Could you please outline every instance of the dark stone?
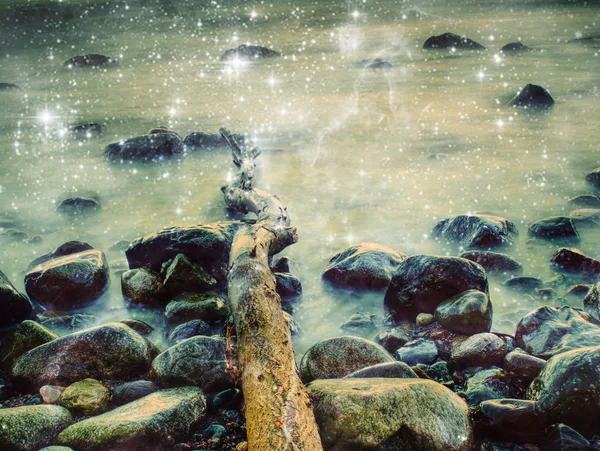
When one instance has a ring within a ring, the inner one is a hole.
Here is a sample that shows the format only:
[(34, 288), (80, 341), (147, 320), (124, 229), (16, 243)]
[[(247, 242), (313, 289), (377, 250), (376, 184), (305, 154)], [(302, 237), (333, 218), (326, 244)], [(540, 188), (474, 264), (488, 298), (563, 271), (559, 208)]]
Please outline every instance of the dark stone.
[(547, 361), (521, 352), (518, 349), (507, 354), (504, 361), (504, 369), (509, 373), (528, 382), (530, 382), (537, 377)]
[(558, 308), (542, 306), (523, 317), (517, 326), (515, 337), (518, 346), (532, 355), (543, 359), (547, 359), (555, 355), (579, 348), (600, 345), (600, 323), (587, 313), (565, 306)]
[(301, 282), (297, 277), (290, 273), (273, 272), (276, 280), (276, 290), (280, 297), (285, 299), (294, 298), (302, 294), (302, 286)]
[(384, 347), (388, 352), (392, 353), (412, 339), (416, 326), (411, 323), (405, 323), (380, 333), (375, 338), (376, 342)]
[(512, 399), (495, 399), (481, 402), (478, 410), (475, 415), (475, 426), (477, 431), (488, 438), (501, 441), (509, 441), (519, 443), (536, 443), (545, 435), (546, 415), (536, 409), (536, 403), (528, 400)]
[(109, 144), (104, 151), (104, 155), (107, 159), (112, 161), (129, 160), (139, 160), (148, 161), (159, 160), (180, 155), (184, 152), (184, 144), (176, 135), (169, 133), (145, 135), (132, 138), (125, 141)]
[(598, 227), (600, 224), (600, 209), (596, 208), (584, 208), (571, 211), (569, 215), (577, 229), (582, 229), (588, 227)]
[(111, 399), (111, 404), (116, 407), (129, 403), (146, 396), (159, 390), (159, 387), (154, 382), (146, 380), (138, 380), (136, 381), (126, 382), (115, 387), (114, 387)]
[(383, 363), (367, 367), (356, 371), (346, 376), (348, 378), (417, 378), (417, 375), (406, 362), (390, 362), (388, 363)]
[(237, 410), (240, 408), (243, 401), (243, 395), (241, 391), (237, 388), (230, 388), (217, 393), (214, 397), (212, 402), (212, 406), (214, 410), (223, 409), (232, 409)]
[(573, 273), (581, 276), (585, 278), (595, 280), (600, 274), (600, 261), (596, 260), (575, 248), (560, 248), (551, 258), (551, 264), (557, 269), (569, 273)]
[(176, 327), (169, 336), (169, 346), (173, 346), (184, 340), (185, 340), (194, 336), (206, 336), (210, 335), (211, 328), (209, 324), (204, 321), (200, 320), (191, 320)]
[(485, 47), (478, 43), (468, 38), (457, 35), (453, 33), (445, 33), (438, 36), (433, 36), (426, 40), (422, 48), (428, 50), (433, 49), (445, 49), (468, 50), (485, 50)]
[(488, 283), (484, 269), (478, 264), (462, 258), (427, 255), (414, 255), (403, 261), (398, 268), (385, 295), (385, 306), (395, 322), (414, 321), (419, 313), (433, 313), (440, 303), (460, 293), (471, 289), (475, 289), (488, 294)]
[(459, 369), (479, 367), (486, 368), (494, 366), (501, 366), (507, 352), (507, 348), (505, 343), (501, 338), (494, 334), (490, 333), (481, 333), (472, 336), (454, 346), (452, 352), (450, 362), (451, 366)]
[(200, 294), (188, 294), (177, 297), (167, 304), (164, 314), (168, 323), (173, 324), (178, 324), (195, 319), (199, 319), (211, 324), (217, 322), (222, 322), (226, 320), (229, 314), (227, 302), (218, 293), (209, 292)]
[(0, 240), (4, 241), (9, 240), (13, 242), (26, 242), (29, 238), (27, 234), (21, 230), (13, 229), (7, 229), (5, 230), (0, 230)]
[(163, 125), (159, 125), (159, 126), (154, 127), (148, 131), (147, 135), (168, 133), (172, 134), (181, 140), (181, 136), (177, 133), (168, 127)]
[(596, 320), (600, 321), (600, 282), (595, 284), (594, 284), (584, 298), (583, 301), (584, 310), (592, 316)]
[(526, 52), (530, 50), (530, 48), (522, 43), (523, 42), (513, 42), (515, 43), (510, 43), (503, 46), (500, 51), (501, 52), (505, 54), (513, 54), (517, 53)]
[(66, 61), (63, 65), (64, 67), (69, 69), (74, 68), (89, 67), (93, 68), (100, 67), (113, 67), (118, 65), (118, 61), (106, 56), (98, 54), (88, 54), (84, 55), (76, 56)]
[(586, 182), (590, 184), (595, 188), (600, 189), (600, 168), (596, 168), (591, 172), (587, 174), (585, 178)]
[(504, 284), (506, 287), (512, 290), (527, 293), (531, 293), (538, 289), (542, 287), (544, 283), (541, 279), (534, 277), (523, 276), (519, 276), (506, 280)]
[(10, 372), (15, 361), (22, 355), (30, 350), (56, 339), (58, 335), (34, 321), (26, 320), (19, 324), (4, 338), (0, 344), (0, 368)]
[(272, 265), (271, 269), (273, 273), (279, 272), (280, 273), (289, 273), (297, 275), (299, 272), (298, 264), (293, 260), (288, 257), (284, 256), (279, 259), (276, 263)]
[(360, 62), (360, 66), (366, 69), (378, 70), (385, 69), (390, 69), (394, 66), (392, 64), (379, 58), (374, 58), (376, 59), (367, 59)]
[(369, 313), (357, 313), (352, 315), (349, 319), (340, 326), (341, 331), (346, 334), (353, 335), (366, 336), (374, 334), (377, 330), (377, 326), (375, 322), (376, 316)]
[(326, 280), (336, 287), (348, 289), (381, 290), (388, 286), (392, 277), (402, 262), (406, 259), (406, 255), (398, 252), (391, 248), (371, 243), (364, 243), (346, 248), (335, 254), (330, 260), (322, 276)]
[(514, 224), (506, 219), (497, 216), (483, 215), (462, 215), (442, 220), (433, 229), (432, 236), (441, 240), (459, 245), (465, 248), (482, 248), (487, 249), (512, 244), (513, 240), (518, 236), (518, 230)]
[(178, 254), (162, 273), (164, 278), (163, 285), (166, 292), (169, 296), (176, 296), (185, 293), (198, 293), (210, 290), (216, 287), (218, 283), (203, 267), (196, 263), (191, 262), (184, 254)]
[(488, 297), (485, 293), (475, 290), (468, 290), (453, 297), (443, 302), (437, 306), (434, 315), (434, 319), (443, 327), (455, 333), (469, 335), (490, 331), (492, 323), (493, 311), (492, 304)]
[(41, 256), (32, 261), (28, 266), (26, 271), (30, 271), (34, 267), (53, 259), (94, 249), (91, 245), (85, 242), (77, 241), (70, 241), (63, 244), (56, 249), (52, 252)]
[(154, 328), (146, 322), (134, 319), (125, 319), (118, 322), (131, 328), (137, 332), (141, 335), (145, 337), (151, 334), (154, 330)]
[[(186, 136), (183, 142), (184, 142), (185, 146), (192, 149), (198, 149), (213, 150), (219, 148), (229, 148), (229, 147), (225, 139), (219, 134), (215, 134), (199, 132), (193, 132)], [(244, 135), (234, 134), (233, 136), (240, 145), (249, 145), (249, 142)]]
[(239, 47), (232, 49), (227, 49), (221, 57), (221, 61), (227, 61), (233, 59), (251, 60), (275, 57), (282, 56), (277, 52), (262, 46), (241, 44)]
[(583, 300), (589, 292), (591, 288), (591, 285), (581, 284), (570, 286), (564, 296), (571, 298), (575, 298), (577, 300)]
[(593, 449), (589, 441), (575, 430), (564, 424), (561, 423), (550, 426), (547, 430), (543, 442), (543, 451), (590, 451)]
[(97, 299), (103, 294), (109, 283), (109, 269), (104, 255), (101, 251), (91, 250), (53, 259), (34, 267), (25, 274), (25, 288), (31, 299), (50, 309), (74, 309), (84, 306)]
[(100, 209), (100, 205), (98, 201), (92, 198), (76, 197), (72, 197), (64, 200), (58, 205), (57, 210), (59, 213), (71, 215), (78, 215), (94, 213)]
[(398, 360), (407, 364), (413, 366), (419, 363), (426, 364), (433, 364), (438, 358), (438, 350), (435, 341), (429, 338), (419, 338), (415, 340), (408, 342), (394, 353), (394, 357)]
[(592, 209), (600, 208), (600, 197), (593, 195), (581, 195), (576, 197), (569, 200), (569, 203), (575, 206), (586, 208), (594, 208)]
[(0, 82), (0, 91), (16, 90), (21, 88), (17, 85), (12, 83), (6, 83), (2, 82), (1, 84)]
[(0, 329), (9, 329), (32, 316), (33, 307), (28, 298), (17, 290), (4, 273), (0, 271)]
[(523, 269), (522, 264), (518, 262), (510, 256), (500, 253), (488, 251), (479, 251), (475, 250), (466, 252), (460, 255), (461, 258), (464, 258), (479, 264), (485, 269), (487, 273), (508, 273), (517, 275), (522, 273)]
[(78, 139), (87, 139), (100, 136), (103, 132), (103, 128), (101, 124), (95, 122), (93, 123), (84, 123), (71, 126), (69, 130), (74, 137)]
[(510, 105), (528, 109), (535, 109), (542, 110), (551, 108), (554, 104), (554, 100), (547, 90), (540, 86), (531, 84), (528, 84), (511, 100)]
[(478, 372), (468, 379), (466, 394), (468, 405), (473, 408), (479, 406), (482, 402), (497, 399), (510, 398), (510, 389), (506, 382), (507, 376), (503, 370), (499, 369), (487, 369)]
[(538, 238), (552, 240), (556, 240), (579, 241), (579, 235), (571, 218), (563, 216), (557, 216), (553, 217), (550, 217), (540, 220), (529, 226), (529, 235)]
[(164, 303), (165, 295), (159, 274), (147, 268), (136, 268), (122, 273), (121, 278), (121, 285), (123, 297), (128, 301), (135, 304), (151, 305), (159, 305)]

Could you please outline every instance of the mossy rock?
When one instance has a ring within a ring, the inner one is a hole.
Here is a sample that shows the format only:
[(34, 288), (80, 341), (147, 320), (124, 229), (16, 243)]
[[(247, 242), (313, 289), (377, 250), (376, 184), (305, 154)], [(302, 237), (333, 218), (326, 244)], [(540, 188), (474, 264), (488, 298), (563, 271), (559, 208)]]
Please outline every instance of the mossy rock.
[(59, 404), (67, 409), (76, 416), (93, 416), (101, 414), (108, 410), (110, 399), (110, 393), (108, 389), (98, 381), (92, 378), (88, 378), (75, 383), (66, 388), (59, 399)]
[(26, 320), (19, 324), (2, 342), (0, 346), (0, 368), (4, 369), (10, 372), (15, 361), (23, 354), (28, 351), (60, 337), (58, 335), (47, 328), (34, 321)]
[(229, 311), (227, 303), (223, 297), (216, 293), (212, 292), (198, 294), (187, 294), (179, 296), (172, 300), (166, 307), (164, 314), (168, 323), (173, 324), (180, 324), (191, 320), (198, 319), (202, 320), (210, 324), (225, 321), (229, 315)]

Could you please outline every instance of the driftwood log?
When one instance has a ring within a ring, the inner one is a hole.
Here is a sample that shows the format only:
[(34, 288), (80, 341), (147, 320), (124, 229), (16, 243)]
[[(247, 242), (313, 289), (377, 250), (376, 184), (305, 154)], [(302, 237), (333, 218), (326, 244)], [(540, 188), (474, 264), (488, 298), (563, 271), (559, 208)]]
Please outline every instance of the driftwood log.
[(248, 446), (249, 451), (322, 450), (318, 429), (307, 392), (298, 375), (289, 328), (281, 307), (281, 300), (276, 291), (276, 282), (269, 265), (271, 257), (297, 241), (296, 230), (290, 226), (287, 210), (276, 196), (253, 187), (255, 172), (255, 159), (261, 152), (257, 149), (239, 145), (227, 130), (221, 128), (221, 134), (232, 149), (233, 161), (240, 171), (232, 184), (222, 188), (229, 209), (244, 214), (251, 212), (257, 215), (256, 223), (247, 223), (238, 230), (234, 238), (230, 254), (228, 281), (228, 294), (237, 337), (237, 356), (245, 402), (245, 410)]

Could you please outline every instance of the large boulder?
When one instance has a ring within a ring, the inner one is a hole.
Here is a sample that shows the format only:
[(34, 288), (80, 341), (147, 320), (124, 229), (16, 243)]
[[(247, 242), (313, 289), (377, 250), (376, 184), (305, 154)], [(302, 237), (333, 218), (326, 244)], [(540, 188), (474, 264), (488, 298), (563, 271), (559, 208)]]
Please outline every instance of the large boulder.
[(453, 33), (447, 33), (436, 36), (432, 36), (426, 40), (422, 48), (426, 50), (437, 49), (473, 50), (485, 50), (484, 46), (466, 37), (462, 37)]
[(394, 358), (381, 346), (371, 341), (357, 337), (348, 336), (344, 337), (336, 337), (320, 341), (311, 347), (304, 355), (300, 364), (300, 373), (303, 381), (308, 382), (317, 379), (341, 378), (363, 368), (382, 363), (395, 362)]
[(598, 433), (598, 423), (597, 419), (600, 414), (600, 346), (570, 350), (549, 359), (537, 378), (530, 386), (527, 393), (527, 398), (537, 402), (539, 410), (547, 414), (551, 423), (564, 423), (575, 428), (586, 436)]
[(69, 241), (56, 248), (55, 250), (49, 253), (43, 255), (37, 258), (30, 262), (26, 270), (26, 271), (30, 271), (34, 267), (53, 259), (94, 249), (91, 245), (85, 242), (79, 241)]
[(58, 335), (47, 328), (34, 321), (26, 320), (21, 323), (12, 330), (9, 335), (4, 338), (0, 345), (0, 368), (10, 372), (15, 361), (26, 352), (36, 347), (47, 343), (59, 337)]
[(575, 242), (579, 241), (579, 235), (575, 226), (571, 218), (563, 216), (555, 216), (542, 219), (530, 225), (528, 229), (529, 235), (536, 238), (551, 240), (558, 240)]
[(520, 274), (523, 270), (523, 265), (511, 257), (507, 255), (500, 253), (489, 251), (474, 250), (472, 251), (467, 251), (460, 255), (461, 258), (464, 258), (479, 264), (484, 268), (487, 273), (499, 273)]
[(228, 269), (230, 248), (235, 233), (241, 224), (233, 221), (232, 223), (216, 223), (205, 225), (196, 225), (167, 228), (135, 240), (125, 252), (131, 269), (147, 267), (159, 272), (163, 263), (174, 258), (179, 254), (185, 254), (191, 261), (199, 264), (221, 283), (225, 282)]
[(150, 369), (152, 360), (158, 353), (157, 348), (151, 343), (132, 329), (120, 323), (109, 323), (58, 338), (24, 353), (15, 363), (12, 370), (12, 378), (15, 386), (24, 392), (35, 393), (44, 385), (59, 385), (66, 386), (77, 381), (90, 377), (97, 379), (131, 380), (146, 374)]
[(437, 382), (419, 379), (366, 378), (367, 379), (316, 380), (308, 386), (324, 450), (331, 451), (362, 450), (367, 449), (385, 451), (402, 450), (440, 451), (453, 450), (466, 451), (472, 449), (472, 433), (467, 406), (461, 398)]
[(63, 407), (47, 405), (37, 405), (0, 409), (0, 448), (4, 451), (35, 451), (53, 443), (58, 434), (73, 423), (72, 415)]
[(225, 354), (226, 344), (224, 340), (220, 338), (203, 336), (196, 336), (185, 340), (171, 347), (156, 357), (152, 364), (154, 376), (157, 382), (162, 385), (171, 386), (193, 385), (198, 386), (207, 392), (214, 392), (234, 386), (232, 378), (226, 370)]
[(124, 160), (132, 160), (151, 161), (160, 160), (180, 155), (184, 152), (184, 145), (180, 138), (172, 133), (161, 133), (135, 137), (122, 142), (117, 142), (109, 144), (104, 151), (104, 157), (113, 162)]
[(481, 333), (472, 336), (454, 346), (452, 350), (450, 363), (457, 368), (461, 368), (479, 367), (488, 368), (492, 366), (500, 366), (504, 360), (504, 358), (507, 353), (507, 348), (504, 340), (492, 333)]
[(522, 88), (516, 96), (511, 100), (510, 105), (521, 108), (542, 110), (551, 108), (554, 104), (554, 100), (548, 91), (544, 88), (538, 85), (528, 84), (523, 88)]
[(406, 255), (398, 252), (391, 248), (371, 243), (364, 243), (346, 248), (338, 252), (330, 259), (329, 263), (322, 276), (326, 280), (336, 287), (350, 289), (371, 289), (375, 290), (384, 289), (388, 286), (392, 277), (402, 261), (406, 259)]
[(493, 312), (492, 304), (487, 294), (476, 290), (468, 290), (445, 301), (438, 305), (434, 313), (435, 320), (446, 329), (459, 334), (471, 335), (484, 332), (489, 332), (491, 328)]
[(24, 320), (32, 317), (33, 307), (28, 298), (17, 290), (4, 273), (0, 271), (0, 330), (10, 328)]
[(558, 308), (542, 306), (523, 317), (517, 326), (515, 337), (518, 346), (532, 355), (543, 359), (547, 359), (557, 354), (580, 348), (600, 345), (600, 323), (587, 313), (565, 306)]
[(221, 61), (238, 60), (251, 60), (275, 57), (279, 57), (281, 54), (263, 46), (243, 44), (238, 47), (226, 50), (221, 57)]
[(414, 321), (419, 313), (433, 313), (438, 305), (444, 301), (471, 288), (488, 294), (488, 284), (485, 271), (481, 266), (471, 261), (456, 257), (451, 257), (427, 255), (414, 255), (403, 261), (394, 275), (385, 295), (385, 306), (393, 319), (396, 323), (410, 321)]
[(178, 440), (185, 439), (202, 418), (206, 407), (206, 401), (202, 390), (196, 387), (185, 387), (159, 391), (140, 399), (103, 414), (80, 422), (64, 430), (58, 437), (58, 444), (69, 446), (78, 451), (171, 451)]
[(574, 248), (561, 248), (555, 252), (551, 258), (551, 264), (554, 268), (564, 272), (575, 274), (587, 279), (596, 280), (600, 274), (600, 261), (597, 260), (587, 255), (578, 249)]
[(432, 237), (437, 238), (443, 241), (459, 245), (466, 249), (471, 248), (483, 248), (487, 249), (511, 244), (518, 234), (517, 228), (511, 221), (497, 216), (487, 215), (460, 215), (440, 221), (434, 228), (432, 233)]
[(51, 309), (74, 309), (82, 307), (99, 298), (105, 291), (109, 283), (109, 269), (104, 253), (97, 250), (90, 250), (78, 253), (56, 258), (35, 266), (25, 274), (25, 288), (30, 298), (38, 302), (45, 307)]

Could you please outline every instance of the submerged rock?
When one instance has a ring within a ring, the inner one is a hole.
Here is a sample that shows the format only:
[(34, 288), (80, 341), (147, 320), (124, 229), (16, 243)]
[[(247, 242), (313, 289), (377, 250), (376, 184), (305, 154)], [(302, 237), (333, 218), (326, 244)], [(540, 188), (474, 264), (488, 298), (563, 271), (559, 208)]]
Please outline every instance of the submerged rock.
[(483, 332), (489, 332), (491, 329), (493, 313), (492, 304), (488, 297), (485, 293), (475, 290), (468, 290), (443, 302), (437, 306), (434, 315), (435, 320), (444, 328), (459, 334), (471, 335)]
[(100, 123), (94, 122), (84, 123), (73, 125), (69, 127), (69, 132), (77, 139), (87, 139), (100, 136), (103, 132), (103, 127)]
[(596, 260), (575, 248), (560, 248), (551, 258), (550, 263), (557, 269), (569, 273), (577, 274), (585, 278), (596, 279), (600, 274), (600, 261)]
[(404, 254), (398, 252), (391, 248), (372, 243), (364, 243), (346, 248), (338, 252), (330, 259), (329, 263), (322, 276), (326, 280), (337, 288), (378, 290), (386, 288), (389, 284), (392, 277), (401, 263), (408, 257)]
[(340, 326), (340, 330), (346, 334), (365, 336), (370, 335), (375, 333), (377, 329), (377, 325), (375, 322), (376, 316), (369, 313), (357, 313), (352, 315), (349, 319)]
[(75, 215), (90, 214), (96, 212), (100, 209), (100, 204), (97, 200), (92, 198), (78, 197), (72, 197), (63, 200), (58, 206), (56, 210), (60, 213), (70, 215)]
[(385, 69), (390, 69), (394, 66), (392, 64), (386, 61), (379, 58), (372, 59), (367, 59), (360, 62), (360, 66), (366, 69), (378, 70)]
[(548, 91), (544, 88), (540, 86), (532, 84), (527, 84), (511, 101), (509, 105), (529, 109), (537, 109), (542, 110), (551, 108), (554, 104), (554, 100)]
[(33, 312), (33, 307), (28, 298), (17, 290), (4, 273), (0, 271), (0, 329), (5, 329), (10, 328), (31, 317)]
[(139, 320), (129, 318), (123, 320), (117, 321), (129, 327), (141, 335), (145, 337), (151, 334), (154, 330), (154, 328), (146, 322)]
[(584, 208), (571, 211), (570, 216), (577, 229), (578, 228), (593, 227), (597, 227), (600, 223), (600, 209), (596, 208)]
[[(185, 146), (192, 149), (200, 149), (211, 150), (223, 147), (228, 149), (229, 147), (226, 141), (220, 134), (216, 134), (200, 132), (192, 132), (185, 137), (184, 142)], [(233, 134), (233, 136), (240, 145), (250, 145), (249, 140), (243, 135), (237, 134)]]
[(45, 307), (53, 309), (58, 309), (62, 308), (73, 309), (81, 307), (99, 298), (107, 288), (109, 281), (109, 269), (104, 253), (96, 250), (91, 250), (52, 259), (36, 266), (28, 271), (25, 276), (25, 288), (30, 298), (38, 302)]
[(27, 271), (31, 270), (34, 267), (53, 259), (94, 249), (91, 245), (85, 242), (79, 241), (70, 241), (63, 244), (56, 249), (52, 252), (43, 255), (30, 262), (27, 268)]
[(509, 43), (503, 46), (500, 51), (501, 52), (505, 54), (513, 54), (525, 52), (529, 51), (530, 49), (529, 47), (525, 45), (521, 42), (515, 42), (513, 43)]
[(576, 206), (583, 208), (589, 208), (593, 209), (600, 208), (600, 197), (593, 195), (581, 195), (574, 198), (568, 200), (571, 205)]
[(600, 330), (599, 323), (590, 315), (567, 306), (557, 308), (546, 306), (542, 306), (523, 317), (517, 326), (515, 337), (518, 346), (534, 356), (547, 359), (555, 355), (579, 348), (600, 345)]
[(108, 410), (109, 406), (110, 395), (109, 391), (106, 387), (96, 380), (91, 378), (86, 378), (67, 387), (62, 393), (59, 399), (59, 404), (67, 409), (75, 416), (93, 416), (101, 414)]
[(221, 57), (221, 61), (226, 61), (235, 59), (248, 60), (252, 60), (282, 56), (279, 53), (263, 46), (242, 44), (239, 47), (226, 50)]
[(529, 226), (529, 235), (533, 237), (551, 240), (558, 240), (579, 241), (579, 235), (571, 218), (563, 216), (557, 216), (553, 217), (549, 217), (538, 221)]
[(497, 216), (487, 215), (461, 215), (440, 221), (434, 228), (432, 233), (432, 237), (460, 245), (465, 248), (483, 248), (487, 249), (511, 244), (518, 234), (518, 230), (514, 224), (506, 219)]
[(101, 415), (80, 422), (64, 430), (58, 437), (58, 444), (69, 446), (79, 451), (109, 451), (171, 450), (177, 441), (188, 437), (193, 428), (203, 417), (206, 406), (206, 401), (201, 389), (194, 387), (186, 387), (159, 391)]
[(34, 321), (26, 320), (19, 324), (12, 330), (10, 334), (3, 339), (0, 345), (0, 368), (10, 372), (15, 361), (26, 352), (51, 341), (59, 337), (59, 336), (50, 330)]
[(424, 451), (461, 450), (469, 450), (472, 446), (472, 431), (468, 416), (468, 408), (462, 399), (445, 387), (433, 381), (417, 379), (393, 379), (379, 378), (351, 379), (317, 380), (308, 386), (321, 438), (325, 449), (335, 451), (372, 449), (383, 450), (420, 450)]
[(445, 49), (468, 50), (485, 50), (484, 46), (466, 37), (462, 37), (453, 33), (445, 33), (438, 36), (433, 36), (427, 39), (422, 48), (427, 50), (431, 49)]
[(466, 252), (460, 255), (461, 258), (464, 258), (479, 264), (485, 269), (487, 273), (502, 273), (521, 274), (523, 270), (523, 265), (511, 257), (505, 254), (489, 251), (479, 251), (475, 250)]
[(164, 314), (168, 323), (173, 324), (178, 324), (196, 319), (202, 320), (208, 323), (222, 322), (226, 320), (229, 314), (227, 302), (217, 293), (210, 292), (199, 294), (188, 294), (177, 297), (167, 304)]
[(0, 409), (0, 449), (8, 451), (36, 451), (43, 447), (52, 444), (58, 435), (62, 431), (73, 423), (73, 419), (68, 410), (58, 406), (46, 405), (28, 406)]
[(592, 171), (586, 175), (585, 179), (587, 183), (591, 184), (594, 188), (600, 188), (600, 168), (597, 168)]
[(497, 399), (482, 402), (476, 416), (476, 429), (486, 436), (495, 440), (516, 442), (517, 443), (534, 443), (538, 442), (540, 438), (545, 436), (546, 420), (546, 415), (538, 410), (535, 402), (527, 400), (513, 399)]
[(415, 255), (408, 258), (401, 263), (392, 279), (385, 296), (385, 306), (396, 323), (406, 321), (414, 321), (419, 312), (433, 313), (438, 305), (451, 297), (470, 289), (475, 289), (488, 294), (488, 283), (484, 269), (476, 263), (462, 258), (427, 255)]
[(17, 85), (12, 83), (7, 83), (4, 82), (0, 83), (0, 91), (17, 90), (21, 88)]
[(492, 366), (500, 366), (504, 360), (507, 350), (506, 344), (501, 338), (494, 334), (490, 333), (482, 333), (471, 336), (453, 347), (450, 362), (451, 365), (459, 369), (475, 367), (479, 367), (488, 368)]
[(66, 61), (63, 65), (67, 69), (75, 68), (92, 67), (90, 68), (118, 66), (118, 61), (106, 56), (98, 54), (88, 54), (86, 55), (81, 55), (73, 57)]
[(536, 277), (522, 276), (511, 278), (505, 281), (504, 286), (512, 290), (520, 292), (529, 293), (534, 292), (534, 291), (543, 287), (544, 283), (542, 280)]
[(181, 155), (184, 151), (184, 146), (182, 141), (175, 135), (171, 133), (163, 133), (134, 137), (122, 142), (111, 143), (104, 149), (104, 155), (109, 161), (131, 160), (154, 161)]
[(341, 378), (358, 370), (381, 363), (395, 362), (394, 358), (382, 347), (371, 341), (357, 337), (349, 336), (345, 337), (336, 337), (320, 341), (311, 347), (304, 355), (301, 361), (299, 369), (303, 381), (308, 382), (317, 379)]
[(64, 386), (89, 377), (97, 379), (129, 380), (138, 378), (149, 371), (152, 360), (159, 353), (155, 346), (132, 329), (120, 323), (109, 323), (58, 338), (24, 353), (15, 363), (12, 370), (12, 378), (15, 385), (20, 391), (30, 393), (37, 392), (41, 386), (54, 384)]

